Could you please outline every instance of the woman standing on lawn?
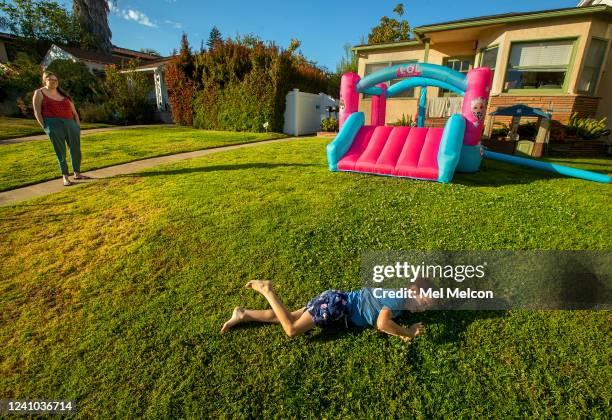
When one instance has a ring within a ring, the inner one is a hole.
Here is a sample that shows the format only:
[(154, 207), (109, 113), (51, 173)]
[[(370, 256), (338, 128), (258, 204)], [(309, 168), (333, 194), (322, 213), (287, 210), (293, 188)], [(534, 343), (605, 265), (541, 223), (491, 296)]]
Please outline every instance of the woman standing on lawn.
[(54, 73), (47, 71), (43, 72), (43, 87), (36, 90), (33, 96), (33, 106), (35, 118), (51, 140), (62, 174), (64, 187), (71, 185), (66, 158), (66, 143), (70, 152), (72, 166), (74, 173), (74, 179), (89, 179), (89, 177), (80, 174), (81, 153), (80, 146), (80, 120), (71, 98), (64, 90), (59, 87), (59, 80)]

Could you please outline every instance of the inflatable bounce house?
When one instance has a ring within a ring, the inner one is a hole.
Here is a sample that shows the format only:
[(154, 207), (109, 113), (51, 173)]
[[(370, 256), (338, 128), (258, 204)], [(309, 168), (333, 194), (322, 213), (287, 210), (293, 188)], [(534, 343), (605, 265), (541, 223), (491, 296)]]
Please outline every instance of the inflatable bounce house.
[[(361, 79), (356, 73), (345, 73), (341, 80), (339, 124), (340, 131), (332, 143), (327, 146), (328, 163), (330, 171), (349, 171), (435, 181), (447, 183), (452, 180), (455, 172), (478, 172), (483, 157), (531, 167), (598, 182), (610, 183), (612, 178), (606, 175), (550, 163), (487, 151), (480, 144), (493, 73), (487, 66), (473, 69), (465, 75), (446, 67), (427, 63), (413, 63), (391, 66), (371, 74)], [(451, 115), (444, 128), (425, 128), (426, 89), (421, 89), (417, 126), (385, 126), (386, 98), (394, 97), (409, 88), (434, 86), (452, 91), (463, 96), (462, 113)], [(370, 124), (366, 126), (364, 113), (358, 111), (359, 93), (372, 95)], [(387, 88), (385, 82), (395, 79), (404, 79)]]

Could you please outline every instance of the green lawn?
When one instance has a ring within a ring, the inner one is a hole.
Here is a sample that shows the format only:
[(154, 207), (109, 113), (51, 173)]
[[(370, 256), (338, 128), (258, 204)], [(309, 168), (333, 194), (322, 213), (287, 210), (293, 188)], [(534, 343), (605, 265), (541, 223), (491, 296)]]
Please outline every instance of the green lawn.
[[(3, 276), (0, 281), (0, 391), (2, 398), (59, 398), (76, 400), (80, 417), (270, 417), (291, 418), (316, 417), (532, 417), (601, 418), (609, 416), (612, 348), (610, 311), (435, 312), (406, 316), (401, 323), (425, 322), (425, 332), (410, 345), (370, 330), (317, 330), (289, 340), (277, 325), (245, 326), (221, 336), (217, 332), (236, 304), (265, 309), (263, 297), (241, 287), (249, 278), (273, 279), (278, 293), (291, 308), (298, 308), (323, 289), (359, 289), (360, 256), (365, 249), (610, 249), (612, 214), (610, 186), (554, 176), (490, 161), (479, 174), (457, 176), (452, 185), (346, 173), (330, 173), (325, 166), (325, 139), (306, 139), (225, 152), (91, 184), (0, 210), (0, 258)], [(589, 161), (609, 171), (610, 160)]]
[[(81, 136), (82, 160), (81, 171), (85, 171), (152, 157), (228, 145), (258, 141), (274, 138), (285, 137), (285, 135), (276, 133), (254, 133), (210, 131), (174, 126), (163, 127), (143, 128), (100, 133)], [(0, 169), (0, 191), (12, 189), (61, 177), (57, 161), (50, 141), (38, 141), (0, 146), (0, 161), (3, 165)], [(73, 170), (69, 162), (69, 169)]]
[[(15, 138), (41, 134), (45, 134), (43, 130), (40, 127), (37, 121), (33, 119), (20, 118), (4, 117), (0, 116), (0, 140)], [(100, 123), (85, 123), (80, 124), (82, 129), (98, 128), (105, 127), (109, 127), (112, 125)]]

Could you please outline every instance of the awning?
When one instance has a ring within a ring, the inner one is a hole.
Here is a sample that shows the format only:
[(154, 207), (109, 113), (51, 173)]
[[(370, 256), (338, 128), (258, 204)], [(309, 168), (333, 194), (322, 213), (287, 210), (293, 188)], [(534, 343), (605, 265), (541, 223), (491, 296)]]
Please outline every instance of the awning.
[(503, 108), (499, 108), (495, 111), (490, 113), (489, 115), (496, 116), (511, 116), (532, 117), (536, 117), (549, 118), (552, 116), (550, 114), (545, 112), (539, 108), (533, 108), (522, 104), (518, 104), (512, 106)]

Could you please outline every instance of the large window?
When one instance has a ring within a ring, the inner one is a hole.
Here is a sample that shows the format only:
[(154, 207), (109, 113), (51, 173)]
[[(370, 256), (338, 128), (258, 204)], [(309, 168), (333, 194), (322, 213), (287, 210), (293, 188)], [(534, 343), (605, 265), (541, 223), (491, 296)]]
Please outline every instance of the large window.
[[(407, 61), (386, 62), (378, 63), (366, 64), (365, 72), (365, 76), (385, 68), (395, 65), (413, 63), (417, 60), (411, 60)], [(394, 96), (394, 98), (402, 97), (407, 98), (414, 98), (414, 87), (405, 91), (398, 95)], [(394, 79), (386, 83), (389, 87), (405, 79)], [(364, 97), (371, 97), (371, 95), (364, 95)]]
[[(473, 67), (474, 63), (474, 57), (448, 57), (443, 60), (443, 65), (459, 72), (465, 74)], [(449, 90), (440, 88), (439, 92), (439, 96), (458, 96), (457, 94)]]
[(569, 71), (569, 66), (575, 40), (570, 40), (564, 40), (529, 42), (512, 43), (504, 87), (504, 90), (521, 89), (540, 89), (563, 90)]
[(494, 77), (498, 52), (499, 48), (496, 46), (485, 49), (482, 53), (480, 66), (485, 67), (489, 67), (492, 71)]
[(596, 87), (597, 82), (608, 45), (608, 41), (600, 39), (594, 38), (592, 40), (585, 58), (583, 69), (578, 85), (578, 91), (582, 93), (586, 93), (590, 95), (595, 95)]

